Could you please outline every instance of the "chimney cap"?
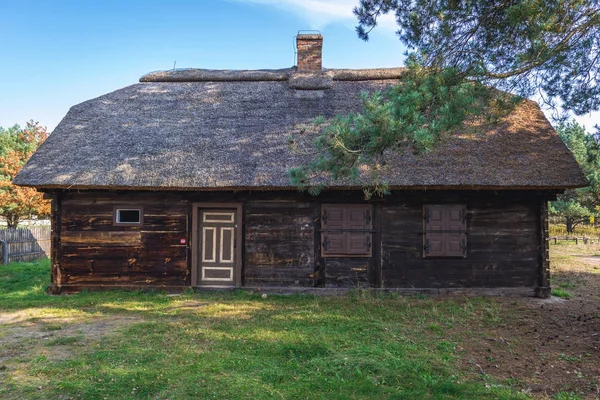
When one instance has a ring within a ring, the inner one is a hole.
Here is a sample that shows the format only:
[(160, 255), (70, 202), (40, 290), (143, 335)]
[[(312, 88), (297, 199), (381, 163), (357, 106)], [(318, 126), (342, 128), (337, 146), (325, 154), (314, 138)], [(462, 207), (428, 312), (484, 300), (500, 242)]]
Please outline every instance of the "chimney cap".
[(324, 38), (323, 37), (320, 31), (316, 30), (299, 30), (296, 37), (297, 39), (308, 40), (321, 40)]

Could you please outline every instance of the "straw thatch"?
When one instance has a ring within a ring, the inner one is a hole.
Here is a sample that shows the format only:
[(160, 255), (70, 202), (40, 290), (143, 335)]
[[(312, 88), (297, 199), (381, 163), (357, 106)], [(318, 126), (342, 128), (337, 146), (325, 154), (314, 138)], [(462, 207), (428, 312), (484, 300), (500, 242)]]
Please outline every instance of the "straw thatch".
[[(296, 76), (293, 69), (270, 71), (235, 71), (179, 70), (147, 74), (139, 83), (74, 106), (15, 179), (14, 183), (41, 188), (71, 188), (168, 189), (269, 189), (290, 188), (287, 170), (306, 161), (305, 156), (291, 151), (289, 144), (290, 133), (309, 141), (312, 134), (304, 133), (304, 125), (320, 114), (328, 117), (360, 109), (360, 91), (379, 90), (397, 82), (402, 69), (356, 70), (326, 70), (316, 76)], [(418, 156), (409, 152), (390, 155), (384, 177), (395, 188), (486, 188), (557, 189), (584, 186), (587, 182), (572, 156), (535, 103), (526, 101), (500, 123), (477, 134), (458, 134), (444, 141), (438, 149)], [(329, 187), (340, 188), (356, 185), (352, 183), (329, 182)]]
[[(213, 81), (217, 82), (226, 81), (275, 81), (294, 80), (297, 71), (295, 67), (276, 70), (214, 70), (190, 68), (151, 72), (141, 77), (139, 82), (204, 82)], [(352, 81), (398, 79), (405, 69), (403, 68), (381, 68), (379, 69), (325, 69), (320, 73), (313, 72), (305, 75), (312, 75), (313, 78), (326, 76), (333, 80)]]

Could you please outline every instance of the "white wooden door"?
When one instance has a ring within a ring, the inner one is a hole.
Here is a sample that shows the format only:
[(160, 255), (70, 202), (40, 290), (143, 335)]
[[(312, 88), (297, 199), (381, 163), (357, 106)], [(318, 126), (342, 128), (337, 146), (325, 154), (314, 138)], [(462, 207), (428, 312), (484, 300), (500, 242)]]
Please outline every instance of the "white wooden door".
[(200, 241), (198, 250), (199, 270), (198, 276), (200, 285), (235, 286), (236, 234), (236, 210), (226, 209), (228, 210), (203, 210), (199, 213)]

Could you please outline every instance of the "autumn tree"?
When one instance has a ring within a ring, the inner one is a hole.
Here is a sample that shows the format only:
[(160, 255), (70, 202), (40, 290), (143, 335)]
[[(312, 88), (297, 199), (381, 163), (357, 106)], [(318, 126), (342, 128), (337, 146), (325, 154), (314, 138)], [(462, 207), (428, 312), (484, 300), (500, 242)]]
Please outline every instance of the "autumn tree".
[(47, 137), (46, 127), (40, 126), (38, 122), (31, 121), (23, 128), (16, 125), (7, 129), (0, 127), (0, 215), (4, 216), (9, 228), (17, 227), (19, 221), (25, 217), (30, 219), (34, 216), (47, 216), (50, 212), (50, 205), (48, 201), (44, 200), (41, 193), (32, 188), (16, 186), (11, 182), (36, 149)]
[[(358, 20), (357, 33), (365, 41), (383, 15), (393, 14), (397, 22), (399, 38), (408, 50), (406, 54), (406, 71), (401, 77), (402, 84), (383, 92), (363, 96), (363, 110), (355, 114), (339, 116), (323, 123), (315, 143), (315, 156), (311, 163), (290, 171), (291, 181), (300, 188), (314, 188), (314, 178), (324, 174), (336, 178), (356, 178), (361, 165), (377, 166), (386, 150), (401, 151), (408, 146), (418, 153), (433, 148), (443, 134), (461, 126), (465, 119), (485, 114), (498, 107), (509, 111), (521, 98), (535, 97), (557, 112), (557, 117), (567, 111), (579, 115), (600, 108), (600, 0), (361, 0), (354, 10)], [(368, 193), (386, 193), (386, 183), (377, 180), (376, 173), (365, 187)], [(513, 95), (496, 97), (503, 91)], [(492, 87), (501, 91), (487, 90)]]

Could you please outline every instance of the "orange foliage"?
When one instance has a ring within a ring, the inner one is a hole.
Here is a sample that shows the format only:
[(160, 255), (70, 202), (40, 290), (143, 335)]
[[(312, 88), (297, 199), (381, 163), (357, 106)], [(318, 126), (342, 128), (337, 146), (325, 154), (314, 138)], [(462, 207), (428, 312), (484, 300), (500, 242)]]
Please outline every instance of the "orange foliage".
[(24, 217), (30, 218), (34, 215), (39, 216), (45, 216), (50, 214), (50, 202), (43, 199), (42, 193), (33, 188), (12, 185), (12, 181), (35, 150), (47, 137), (46, 128), (40, 126), (36, 123), (28, 122), (26, 128), (19, 130), (17, 137), (19, 142), (25, 150), (17, 149), (10, 149), (0, 156), (0, 205), (1, 213), (6, 219), (9, 227), (16, 227), (20, 219)]

